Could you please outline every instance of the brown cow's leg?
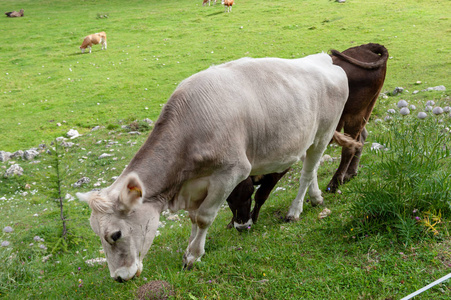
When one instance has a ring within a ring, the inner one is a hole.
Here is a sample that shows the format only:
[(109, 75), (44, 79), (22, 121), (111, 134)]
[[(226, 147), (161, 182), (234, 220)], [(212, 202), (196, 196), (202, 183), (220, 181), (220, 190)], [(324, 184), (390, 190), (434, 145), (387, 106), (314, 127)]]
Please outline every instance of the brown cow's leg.
[(361, 154), (363, 150), (363, 146), (368, 134), (367, 129), (366, 131), (365, 127), (360, 135), (359, 142), (362, 143), (362, 147), (357, 150), (350, 164), (344, 177), (343, 182), (347, 182), (355, 176), (356, 176), (358, 171)]
[(261, 184), (257, 191), (255, 195), (255, 203), (254, 208), (251, 213), (253, 223), (257, 222), (260, 210), (262, 206), (268, 198), (271, 192), (280, 179), (288, 172), (289, 168), (281, 173), (274, 173), (265, 175), (261, 182)]
[(228, 229), (235, 227), (235, 223), (240, 224), (244, 224), (248, 222), (251, 217), (250, 213), (252, 202), (252, 195), (254, 191), (254, 186), (251, 177), (248, 177), (247, 179), (238, 184), (226, 200), (232, 212), (232, 218), (230, 222), (227, 226)]

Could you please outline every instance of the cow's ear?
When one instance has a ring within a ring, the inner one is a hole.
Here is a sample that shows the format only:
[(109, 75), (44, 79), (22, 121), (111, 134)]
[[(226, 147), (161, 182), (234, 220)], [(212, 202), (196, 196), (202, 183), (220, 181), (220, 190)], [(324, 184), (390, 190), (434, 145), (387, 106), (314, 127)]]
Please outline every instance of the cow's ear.
[(131, 211), (135, 209), (141, 205), (143, 201), (144, 191), (144, 187), (142, 182), (136, 173), (130, 173), (127, 177), (121, 191), (120, 198), (121, 209), (127, 211)]

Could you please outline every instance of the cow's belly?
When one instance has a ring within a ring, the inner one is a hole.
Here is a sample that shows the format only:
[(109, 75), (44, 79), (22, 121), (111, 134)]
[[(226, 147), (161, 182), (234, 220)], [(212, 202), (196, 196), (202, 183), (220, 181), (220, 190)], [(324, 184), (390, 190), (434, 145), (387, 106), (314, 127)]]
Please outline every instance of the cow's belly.
[(274, 173), (280, 173), (282, 172), (292, 165), (302, 159), (303, 154), (293, 155), (282, 158), (278, 160), (266, 161), (261, 161), (255, 162), (252, 165), (250, 176), (256, 175), (260, 175)]

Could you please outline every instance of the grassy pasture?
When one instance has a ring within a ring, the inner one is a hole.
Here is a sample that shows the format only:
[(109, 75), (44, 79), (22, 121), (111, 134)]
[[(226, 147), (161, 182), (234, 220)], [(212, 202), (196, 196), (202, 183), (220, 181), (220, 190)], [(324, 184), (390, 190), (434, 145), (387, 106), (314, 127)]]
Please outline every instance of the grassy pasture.
[[(397, 227), (381, 222), (377, 232), (364, 231), (364, 225), (353, 223), (352, 210), (364, 194), (361, 190), (370, 182), (380, 185), (389, 178), (384, 169), (374, 169), (384, 158), (383, 154), (369, 150), (371, 142), (389, 141), (397, 149), (391, 130), (416, 122), (415, 116), (393, 118), (394, 127), (373, 120), (385, 117), (387, 108), (393, 108), (400, 98), (423, 108), (426, 100), (433, 100), (443, 107), (451, 104), (448, 92), (411, 92), (440, 84), (450, 88), (451, 8), (448, 1), (379, 1), (349, 0), (344, 4), (323, 0), (258, 2), (249, 0), (239, 0), (228, 15), (220, 5), (202, 8), (201, 1), (175, 0), (164, 1), (2, 1), (0, 7), (5, 11), (25, 9), (25, 18), (0, 18), (0, 149), (11, 152), (47, 144), (73, 127), (83, 134), (72, 148), (59, 147), (62, 195), (109, 186), (145, 140), (148, 130), (139, 136), (131, 135), (119, 127), (146, 118), (156, 120), (163, 105), (181, 80), (210, 66), (245, 56), (294, 58), (335, 48), (341, 50), (368, 42), (377, 42), (386, 46), (391, 56), (384, 91), (391, 91), (400, 85), (409, 91), (397, 96), (379, 100), (367, 129), (371, 132), (362, 160), (360, 175), (344, 187), (341, 195), (325, 195), (325, 206), (333, 211), (327, 219), (319, 220), (317, 216), (324, 207), (305, 206), (302, 220), (295, 224), (285, 224), (281, 220), (296, 193), (300, 165), (296, 166), (280, 183), (262, 210), (260, 220), (249, 232), (240, 234), (224, 228), (231, 215), (227, 206), (221, 211), (209, 232), (205, 256), (193, 271), (185, 272), (180, 268), (190, 229), (190, 223), (184, 212), (179, 213), (180, 222), (161, 219), (165, 224), (146, 258), (142, 276), (124, 284), (112, 282), (106, 265), (89, 266), (84, 261), (102, 256), (100, 242), (89, 227), (89, 208), (75, 200), (63, 202), (69, 231), (66, 251), (58, 244), (62, 228), (55, 199), (54, 156), (41, 153), (37, 163), (17, 161), (24, 169), (24, 177), (0, 178), (0, 227), (13, 226), (13, 233), (0, 232), (0, 241), (10, 241), (10, 246), (0, 248), (0, 298), (13, 299), (133, 299), (138, 288), (150, 280), (166, 280), (173, 286), (176, 299), (398, 299), (449, 273), (451, 269), (451, 240), (449, 236), (449, 210), (444, 209), (437, 225), (438, 235), (427, 233), (427, 227), (409, 244), (404, 243)], [(85, 35), (105, 30), (108, 38), (108, 51), (94, 45), (92, 53), (82, 55), (78, 49)], [(417, 299), (449, 299), (451, 294), (449, 281), (420, 295)], [(435, 126), (451, 127), (450, 118), (442, 116), (424, 123), (420, 130), (434, 136), (441, 131)], [(320, 188), (324, 188), (339, 163), (335, 162), (322, 165), (319, 171)], [(451, 167), (449, 156), (439, 161), (442, 170), (448, 174)], [(84, 175), (92, 180), (81, 188), (71, 186)], [(325, 153), (338, 158), (340, 149), (330, 146)], [(103, 153), (113, 154), (111, 158), (97, 159)], [(98, 124), (107, 128), (90, 132)], [(8, 162), (0, 165), (2, 172), (9, 166)], [(43, 238), (43, 242), (33, 240), (35, 236)], [(442, 145), (449, 145), (449, 135)], [(45, 263), (43, 257), (53, 254)], [(416, 136), (408, 140), (415, 144)]]

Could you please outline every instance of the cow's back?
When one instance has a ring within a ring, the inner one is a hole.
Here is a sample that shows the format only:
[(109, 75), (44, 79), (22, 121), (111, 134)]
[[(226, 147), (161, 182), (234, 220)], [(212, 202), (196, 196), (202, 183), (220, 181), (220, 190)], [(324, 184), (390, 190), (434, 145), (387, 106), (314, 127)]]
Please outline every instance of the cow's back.
[(256, 59), (245, 58), (207, 69), (190, 77), (182, 82), (171, 97), (166, 106), (172, 117), (177, 116), (179, 126), (183, 131), (183, 137), (193, 150), (215, 158), (216, 153), (220, 156), (219, 160), (227, 160), (245, 152), (252, 166), (252, 174), (263, 174), (282, 171), (299, 159), (308, 147), (324, 134), (329, 134), (338, 121), (348, 94), (347, 79), (343, 69), (333, 65), (330, 57), (326, 54), (319, 54), (293, 60), (273, 58)]

